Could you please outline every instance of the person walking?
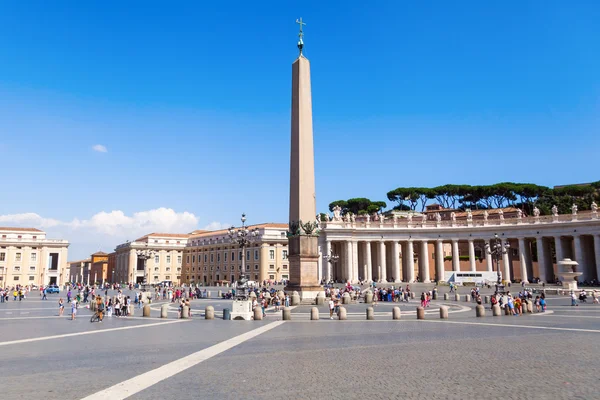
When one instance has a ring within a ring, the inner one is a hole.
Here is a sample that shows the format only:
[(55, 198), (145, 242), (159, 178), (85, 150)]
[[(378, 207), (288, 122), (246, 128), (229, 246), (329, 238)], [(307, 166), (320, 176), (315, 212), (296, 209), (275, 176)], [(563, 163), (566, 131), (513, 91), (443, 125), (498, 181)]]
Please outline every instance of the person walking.
[(63, 316), (64, 310), (64, 303), (62, 298), (60, 298), (58, 303), (59, 307), (59, 316)]
[(330, 296), (329, 305), (330, 319), (333, 320), (333, 315), (335, 307), (335, 303), (332, 296), (331, 298)]
[(71, 320), (75, 320), (77, 312), (77, 302), (76, 298), (73, 298), (71, 302)]
[(42, 293), (42, 300), (47, 300), (47, 289), (48, 288), (44, 287)]

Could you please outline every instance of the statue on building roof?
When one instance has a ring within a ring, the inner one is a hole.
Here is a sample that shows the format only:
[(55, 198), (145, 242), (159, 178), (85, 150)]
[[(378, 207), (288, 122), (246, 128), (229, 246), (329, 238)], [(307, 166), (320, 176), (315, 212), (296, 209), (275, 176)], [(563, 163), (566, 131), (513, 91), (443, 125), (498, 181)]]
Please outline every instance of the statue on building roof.
[(450, 215), (451, 217), (451, 221), (454, 222), (456, 221), (456, 214), (453, 210)]
[(591, 206), (591, 210), (593, 213), (597, 213), (598, 211), (598, 207), (596, 203), (594, 202), (592, 202)]
[(555, 205), (553, 205), (552, 209), (551, 209), (553, 217), (554, 216), (558, 216), (558, 207)]
[(517, 209), (517, 217), (518, 219), (522, 219), (523, 215), (523, 213), (521, 209)]
[(487, 223), (489, 215), (489, 214), (487, 210), (484, 210), (483, 215), (484, 222), (485, 220)]
[(539, 217), (540, 215), (540, 211), (538, 207), (534, 207), (533, 211), (534, 217)]
[(577, 215), (578, 209), (577, 205), (575, 204), (573, 204), (571, 208), (572, 212), (572, 215)]
[(502, 209), (500, 209), (498, 210), (499, 218), (502, 222), (504, 219), (504, 213)]
[(334, 206), (333, 211), (334, 216), (333, 219), (335, 221), (341, 221), (341, 212), (342, 210), (340, 206), (339, 205), (335, 205), (337, 206)]
[(435, 215), (436, 220), (438, 223), (441, 222), (441, 214), (438, 212), (436, 212)]

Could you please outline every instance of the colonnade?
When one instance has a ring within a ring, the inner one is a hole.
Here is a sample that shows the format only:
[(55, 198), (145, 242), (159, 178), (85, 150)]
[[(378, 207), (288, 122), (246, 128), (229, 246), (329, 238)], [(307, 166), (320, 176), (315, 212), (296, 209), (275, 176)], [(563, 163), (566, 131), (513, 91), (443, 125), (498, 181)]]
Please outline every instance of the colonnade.
[[(443, 236), (414, 238), (410, 235), (395, 234), (388, 238), (383, 235), (377, 239), (350, 237), (331, 237), (325, 234), (324, 255), (338, 255), (337, 262), (322, 262), (322, 277), (326, 280), (350, 281), (354, 283), (360, 280), (384, 282), (413, 282), (417, 281), (424, 282), (446, 280), (446, 271), (463, 272), (495, 272), (497, 267), (490, 253), (485, 250), (487, 245), (493, 246), (494, 239), (484, 238), (469, 234), (468, 238)], [(570, 258), (579, 262), (579, 271), (584, 272), (579, 281), (597, 280), (600, 276), (600, 233), (579, 233), (575, 232), (550, 236), (541, 232), (536, 235), (513, 236), (508, 233), (502, 233), (499, 237), (503, 247), (510, 245), (507, 251), (503, 252), (499, 261), (502, 279), (508, 281), (516, 280), (528, 282), (536, 278), (543, 282), (554, 281), (557, 274), (556, 261), (565, 258)]]

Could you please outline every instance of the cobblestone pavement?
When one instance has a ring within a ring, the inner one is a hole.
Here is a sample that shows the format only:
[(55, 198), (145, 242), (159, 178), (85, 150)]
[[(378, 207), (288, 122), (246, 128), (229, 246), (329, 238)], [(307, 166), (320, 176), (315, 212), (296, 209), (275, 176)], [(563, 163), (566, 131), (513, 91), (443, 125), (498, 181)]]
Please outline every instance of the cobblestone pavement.
[[(200, 312), (207, 304), (224, 308), (231, 303), (219, 300), (199, 300), (192, 303), (199, 316), (189, 321), (175, 322), (176, 313), (165, 320), (154, 318), (108, 318), (101, 324), (89, 324), (89, 310), (81, 309), (77, 321), (56, 317), (55, 302), (46, 303), (38, 300), (0, 304), (0, 377), (0, 391), (7, 398), (79, 399), (146, 373), (171, 369), (171, 375), (148, 382), (133, 394), (134, 399), (166, 399), (183, 397), (226, 399), (266, 396), (271, 399), (362, 398), (366, 397), (391, 398), (467, 399), (471, 398), (536, 399), (598, 399), (599, 370), (600, 306), (589, 304), (572, 307), (567, 299), (549, 296), (549, 312), (535, 315), (492, 317), (489, 308), (484, 318), (475, 318), (474, 303), (447, 301), (433, 302), (425, 321), (417, 321), (414, 311), (418, 303), (379, 303), (374, 321), (365, 321), (366, 304), (348, 305), (349, 321), (329, 320), (327, 306), (319, 306), (323, 320), (308, 321), (311, 306), (299, 306), (292, 311), (292, 319), (258, 336), (231, 344), (231, 341), (281, 319), (281, 313), (270, 312), (265, 321), (204, 321)], [(183, 359), (202, 350), (210, 352), (228, 342), (229, 346), (201, 357), (187, 368), (171, 367)], [(438, 308), (443, 302), (452, 308), (449, 320), (439, 320)], [(391, 321), (391, 308), (399, 304), (403, 312), (401, 321)]]

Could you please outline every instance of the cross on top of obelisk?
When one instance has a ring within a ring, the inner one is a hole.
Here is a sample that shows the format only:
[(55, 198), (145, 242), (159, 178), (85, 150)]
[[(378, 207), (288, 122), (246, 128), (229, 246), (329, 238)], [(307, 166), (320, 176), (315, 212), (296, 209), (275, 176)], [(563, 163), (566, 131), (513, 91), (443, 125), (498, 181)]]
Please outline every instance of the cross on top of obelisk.
[(302, 17), (298, 19), (297, 18), (296, 23), (299, 24), (299, 32), (298, 37), (299, 35), (299, 40), (297, 45), (299, 49), (300, 53), (300, 55), (302, 55), (303, 45), (303, 25), (305, 25), (307, 24), (302, 21)]

